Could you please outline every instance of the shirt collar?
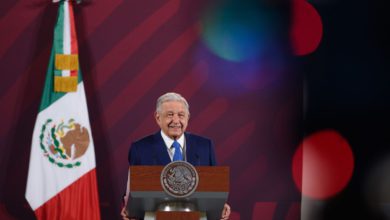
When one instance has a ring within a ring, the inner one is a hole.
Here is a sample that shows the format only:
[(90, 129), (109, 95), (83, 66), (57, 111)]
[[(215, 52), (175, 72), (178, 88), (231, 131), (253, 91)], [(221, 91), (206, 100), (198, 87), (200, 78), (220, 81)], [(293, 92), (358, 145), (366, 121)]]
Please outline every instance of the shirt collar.
[[(161, 130), (160, 132), (165, 144), (169, 150), (172, 145), (174, 141), (174, 140), (169, 137)], [(185, 140), (184, 136), (184, 132), (183, 135), (180, 136), (177, 140), (177, 141), (180, 145), (181, 149), (183, 149), (184, 145), (184, 140)]]

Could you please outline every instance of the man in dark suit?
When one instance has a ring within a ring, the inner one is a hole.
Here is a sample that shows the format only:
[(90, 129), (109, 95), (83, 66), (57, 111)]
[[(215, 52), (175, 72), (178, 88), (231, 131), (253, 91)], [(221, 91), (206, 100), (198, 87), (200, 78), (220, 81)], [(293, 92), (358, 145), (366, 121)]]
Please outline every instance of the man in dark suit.
[[(166, 136), (162, 131), (161, 131), (146, 137), (132, 144), (129, 154), (129, 165), (166, 165), (172, 161), (171, 154), (173, 157), (175, 149), (172, 146), (174, 139), (169, 140), (170, 137)], [(200, 136), (185, 132), (183, 139), (184, 143), (180, 145), (182, 153), (182, 159), (190, 163), (195, 166), (212, 166), (216, 165), (214, 151), (214, 147), (211, 140)], [(167, 148), (167, 142), (171, 144), (171, 148)]]
[[(173, 161), (180, 160), (184, 160), (195, 166), (215, 166), (216, 162), (213, 144), (211, 140), (203, 137), (185, 132), (187, 127), (190, 115), (188, 102), (179, 94), (175, 93), (167, 93), (158, 98), (156, 106), (155, 119), (161, 130), (156, 133), (143, 138), (133, 143), (128, 156), (129, 165), (165, 165)], [(225, 204), (222, 214), (221, 219), (225, 220), (229, 218), (230, 214), (230, 209), (229, 205)], [(128, 218), (124, 208), (121, 213), (124, 219)], [(128, 191), (126, 196), (128, 198)]]

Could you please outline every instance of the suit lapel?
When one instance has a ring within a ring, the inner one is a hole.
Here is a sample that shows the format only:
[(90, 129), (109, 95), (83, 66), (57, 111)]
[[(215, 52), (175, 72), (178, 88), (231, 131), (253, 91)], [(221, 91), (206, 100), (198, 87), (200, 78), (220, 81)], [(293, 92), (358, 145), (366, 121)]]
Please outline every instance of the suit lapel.
[(196, 151), (195, 142), (193, 138), (191, 138), (191, 135), (187, 133), (185, 133), (186, 143), (186, 152), (187, 162), (188, 162), (193, 165), (198, 165), (198, 159), (199, 159)]
[(154, 157), (157, 158), (157, 162), (156, 165), (165, 165), (171, 162), (171, 160), (167, 151), (167, 149), (164, 141), (162, 138), (160, 131), (154, 135), (155, 142), (154, 140), (154, 153), (155, 153)]

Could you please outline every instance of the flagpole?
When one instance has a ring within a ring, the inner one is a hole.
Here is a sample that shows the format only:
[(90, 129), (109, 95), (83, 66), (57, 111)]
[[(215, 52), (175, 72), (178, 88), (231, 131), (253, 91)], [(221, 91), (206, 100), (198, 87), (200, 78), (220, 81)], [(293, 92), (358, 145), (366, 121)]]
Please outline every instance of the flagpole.
[[(69, 1), (69, 0), (52, 0), (53, 3), (57, 3), (61, 1)], [(74, 0), (77, 4), (80, 4), (82, 2), (82, 0)], [(71, 1), (71, 0), (70, 0)]]

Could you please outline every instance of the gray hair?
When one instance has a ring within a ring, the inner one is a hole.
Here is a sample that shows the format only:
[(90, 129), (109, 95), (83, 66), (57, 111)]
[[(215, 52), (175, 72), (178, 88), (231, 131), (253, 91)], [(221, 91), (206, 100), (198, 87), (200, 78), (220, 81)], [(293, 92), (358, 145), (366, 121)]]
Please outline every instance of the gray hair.
[(172, 92), (168, 92), (158, 98), (156, 104), (156, 112), (160, 113), (161, 111), (161, 106), (164, 102), (173, 101), (178, 101), (183, 103), (186, 109), (188, 114), (189, 114), (189, 105), (185, 98), (180, 95), (180, 94)]

